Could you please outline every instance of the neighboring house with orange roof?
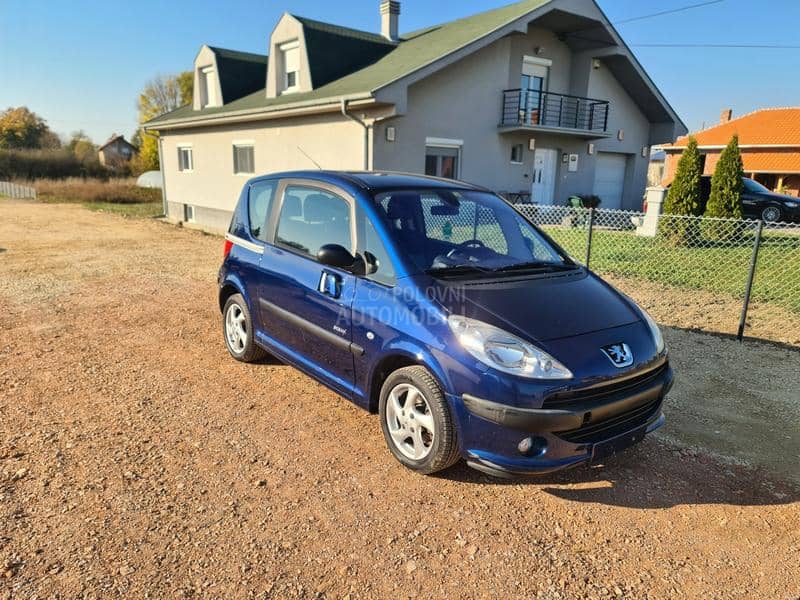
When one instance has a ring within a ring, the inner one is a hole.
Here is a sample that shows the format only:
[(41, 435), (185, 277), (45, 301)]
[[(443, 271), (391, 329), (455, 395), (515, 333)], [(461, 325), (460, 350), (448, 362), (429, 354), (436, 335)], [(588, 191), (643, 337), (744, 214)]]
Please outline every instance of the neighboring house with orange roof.
[[(794, 196), (800, 196), (800, 107), (790, 108), (771, 108), (761, 109), (732, 120), (732, 111), (728, 109), (722, 111), (720, 124), (693, 134), (704, 159), (704, 174), (713, 174), (721, 152), (734, 134), (738, 134), (745, 174), (771, 190)], [(666, 154), (665, 179), (663, 183), (669, 183), (674, 176), (679, 158), (688, 142), (688, 136), (684, 136), (663, 148)]]

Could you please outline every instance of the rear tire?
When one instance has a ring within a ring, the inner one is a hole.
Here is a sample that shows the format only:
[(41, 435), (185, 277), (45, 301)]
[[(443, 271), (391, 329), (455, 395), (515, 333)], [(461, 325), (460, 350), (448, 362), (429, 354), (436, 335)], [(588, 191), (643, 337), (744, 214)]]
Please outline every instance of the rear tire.
[(762, 210), (761, 215), (761, 219), (766, 222), (770, 223), (777, 222), (781, 221), (782, 213), (780, 207), (776, 206), (767, 206)]
[(255, 343), (255, 339), (253, 323), (247, 304), (241, 294), (233, 294), (226, 302), (223, 309), (223, 336), (228, 350), (232, 357), (238, 361), (248, 363), (260, 361), (266, 357), (266, 352)]
[(397, 460), (407, 467), (422, 474), (431, 474), (448, 468), (459, 461), (457, 433), (447, 401), (440, 387), (428, 369), (421, 366), (412, 366), (399, 369), (390, 374), (384, 383), (380, 392), (379, 411), (382, 430), (388, 447)]

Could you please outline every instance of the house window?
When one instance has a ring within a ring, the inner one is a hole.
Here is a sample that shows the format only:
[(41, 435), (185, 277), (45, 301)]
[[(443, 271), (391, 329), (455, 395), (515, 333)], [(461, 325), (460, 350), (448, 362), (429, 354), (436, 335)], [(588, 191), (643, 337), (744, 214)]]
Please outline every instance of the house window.
[(511, 155), (510, 162), (516, 164), (523, 164), (523, 153), (524, 149), (523, 144), (514, 144), (511, 149)]
[(191, 146), (178, 146), (178, 161), (179, 171), (184, 172), (189, 172), (193, 171), (193, 154)]
[(440, 145), (433, 145), (429, 143), (426, 147), (425, 162), (425, 174), (428, 175), (452, 179), (458, 179), (460, 172), (461, 146), (456, 144)]
[(195, 223), (195, 207), (191, 205), (184, 205), (184, 221), (190, 223)]
[(252, 174), (255, 172), (254, 163), (254, 147), (252, 143), (234, 143), (233, 148), (233, 156), (234, 174)]
[(214, 68), (213, 66), (208, 66), (200, 69), (200, 75), (199, 79), (200, 83), (201, 105), (202, 108), (217, 106), (218, 104), (217, 99), (216, 80)]
[(299, 41), (292, 41), (279, 46), (281, 61), (282, 73), (281, 92), (292, 92), (297, 90), (299, 83), (300, 53)]

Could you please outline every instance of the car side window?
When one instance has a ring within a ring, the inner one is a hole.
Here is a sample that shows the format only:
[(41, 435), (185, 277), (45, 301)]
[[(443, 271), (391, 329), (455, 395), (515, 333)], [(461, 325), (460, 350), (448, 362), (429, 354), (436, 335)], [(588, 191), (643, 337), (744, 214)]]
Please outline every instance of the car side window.
[(326, 244), (339, 244), (352, 253), (354, 251), (351, 230), (351, 211), (350, 204), (339, 196), (317, 188), (301, 186), (288, 186), (285, 190), (276, 233), (276, 242), (280, 244), (315, 258), (320, 247)]
[(377, 267), (376, 271), (366, 276), (367, 278), (388, 286), (394, 286), (396, 283), (396, 274), (391, 260), (383, 242), (373, 224), (369, 219), (365, 219), (364, 238), (363, 246), (365, 251), (373, 255)]
[(250, 188), (248, 207), (250, 232), (252, 236), (266, 242), (266, 222), (271, 208), (276, 186), (276, 182), (272, 181), (254, 183)]

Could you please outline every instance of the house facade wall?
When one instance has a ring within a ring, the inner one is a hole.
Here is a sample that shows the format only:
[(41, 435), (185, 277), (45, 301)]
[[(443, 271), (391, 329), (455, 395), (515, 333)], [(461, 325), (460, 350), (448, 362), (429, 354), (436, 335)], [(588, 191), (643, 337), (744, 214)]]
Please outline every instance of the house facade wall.
[[(599, 152), (612, 152), (626, 155), (627, 165), (622, 208), (636, 209), (640, 207), (647, 174), (649, 150), (642, 157), (642, 149), (648, 145), (651, 125), (611, 73), (602, 67), (576, 69), (573, 53), (549, 31), (531, 27), (527, 34), (504, 38), (409, 87), (406, 114), (381, 122), (376, 126), (374, 138), (374, 168), (424, 173), (426, 138), (462, 141), (460, 178), (499, 191), (530, 191), (535, 152), (529, 149), (532, 139), (535, 148), (555, 149), (558, 155), (554, 201), (564, 205), (572, 194), (591, 194), (594, 189), (595, 167)], [(611, 101), (608, 130), (612, 138), (592, 141), (595, 153), (589, 154), (589, 141), (575, 136), (532, 131), (501, 133), (497, 130), (501, 115), (503, 90), (519, 88), (524, 55), (552, 60), (548, 90), (557, 93), (570, 93)], [(564, 154), (578, 154), (578, 171), (572, 173), (561, 159)], [(521, 164), (511, 163), (511, 147), (522, 143), (523, 153)], [(394, 127), (397, 139), (393, 142), (386, 139), (386, 127)], [(624, 140), (617, 139), (618, 130), (624, 130)], [(585, 54), (583, 59), (591, 64), (591, 57)]]
[[(169, 131), (163, 131), (161, 146), (165, 189), (169, 219), (184, 221), (184, 206), (189, 205), (195, 207), (194, 221), (211, 230), (225, 231), (228, 227), (230, 216), (244, 184), (254, 174), (234, 174), (233, 159), (233, 143), (253, 143), (255, 174), (261, 174), (299, 169), (316, 169), (315, 164), (303, 152), (324, 168), (337, 170), (360, 169), (363, 163), (363, 130), (356, 124), (340, 115), (327, 114), (280, 120)], [(184, 145), (192, 146), (193, 170), (183, 172), (179, 171), (178, 148)]]

